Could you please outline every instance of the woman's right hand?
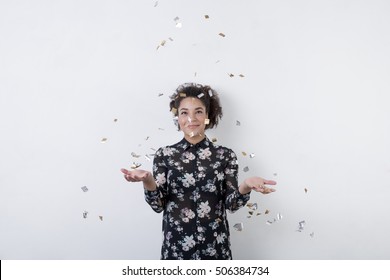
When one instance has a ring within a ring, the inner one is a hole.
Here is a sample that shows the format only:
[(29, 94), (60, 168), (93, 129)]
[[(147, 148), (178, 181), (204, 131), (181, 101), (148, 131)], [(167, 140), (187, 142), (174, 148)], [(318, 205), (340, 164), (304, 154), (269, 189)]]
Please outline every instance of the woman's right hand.
[(148, 179), (151, 175), (152, 174), (148, 171), (136, 169), (131, 171), (126, 169), (122, 168), (121, 171), (124, 175), (124, 177), (127, 181), (132, 182), (142, 182)]

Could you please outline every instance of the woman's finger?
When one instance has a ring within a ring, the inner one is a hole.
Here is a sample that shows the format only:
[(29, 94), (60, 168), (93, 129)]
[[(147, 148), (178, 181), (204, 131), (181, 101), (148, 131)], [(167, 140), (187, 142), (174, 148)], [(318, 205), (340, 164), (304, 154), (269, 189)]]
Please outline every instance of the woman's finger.
[(270, 180), (264, 180), (264, 182), (263, 180), (264, 184), (271, 185), (275, 185), (278, 183), (276, 181)]

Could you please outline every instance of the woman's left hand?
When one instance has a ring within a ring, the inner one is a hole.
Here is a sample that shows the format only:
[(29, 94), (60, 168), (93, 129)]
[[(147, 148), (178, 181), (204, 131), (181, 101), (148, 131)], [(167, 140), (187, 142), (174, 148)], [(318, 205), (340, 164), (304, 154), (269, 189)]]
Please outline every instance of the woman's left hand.
[(268, 194), (276, 191), (275, 189), (265, 186), (268, 185), (275, 185), (277, 184), (276, 181), (271, 180), (267, 180), (260, 177), (252, 177), (245, 179), (245, 182), (246, 186), (250, 188), (250, 189), (263, 194)]

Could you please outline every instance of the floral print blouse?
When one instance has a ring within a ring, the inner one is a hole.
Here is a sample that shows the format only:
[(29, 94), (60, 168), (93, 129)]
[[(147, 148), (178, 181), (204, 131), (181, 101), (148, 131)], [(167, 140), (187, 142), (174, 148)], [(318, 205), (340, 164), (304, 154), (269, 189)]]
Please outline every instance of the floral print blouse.
[(164, 211), (162, 224), (163, 240), (161, 255), (161, 259), (181, 259), (185, 260), (204, 259), (232, 259), (230, 247), (229, 231), (226, 210), (233, 212), (246, 204), (250, 197), (250, 193), (243, 195), (239, 193), (237, 180), (238, 170), (237, 157), (232, 150), (215, 144), (206, 137), (200, 142), (193, 145), (184, 138), (179, 142), (173, 145), (160, 148), (156, 152), (153, 165), (153, 174), (157, 184), (157, 188), (154, 192), (145, 190), (145, 200), (156, 213)]

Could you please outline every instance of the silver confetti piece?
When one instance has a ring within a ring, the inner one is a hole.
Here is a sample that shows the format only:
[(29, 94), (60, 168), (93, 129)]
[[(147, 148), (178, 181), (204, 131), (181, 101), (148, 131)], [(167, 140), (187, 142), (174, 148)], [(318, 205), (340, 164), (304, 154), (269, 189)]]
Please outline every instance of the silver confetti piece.
[(141, 166), (142, 164), (141, 163), (133, 162), (133, 164), (131, 166), (132, 169), (135, 169)]
[(310, 237), (312, 237), (313, 239), (314, 235), (314, 232), (312, 232), (311, 234), (310, 232)]
[(237, 126), (240, 126), (241, 125), (240, 121), (237, 120), (236, 123)]
[(151, 161), (151, 158), (147, 155), (145, 155), (145, 158), (147, 161)]
[(211, 98), (213, 95), (213, 93), (211, 89), (210, 90), (209, 88), (208, 93)]
[(83, 218), (86, 219), (88, 214), (87, 210), (86, 212), (85, 210), (83, 213)]
[(278, 221), (282, 219), (283, 217), (279, 212), (277, 215), (277, 219)]
[(254, 211), (258, 209), (258, 204), (256, 203), (247, 203), (246, 205), (250, 210)]
[(131, 156), (135, 158), (139, 158), (141, 156), (139, 155), (134, 152), (133, 153), (132, 151)]
[(196, 97), (201, 98), (204, 96), (204, 93), (201, 93)]
[(82, 192), (87, 192), (88, 190), (89, 189), (85, 186), (84, 186), (80, 188), (84, 191)]
[(243, 223), (236, 223), (233, 227), (234, 229), (238, 231), (242, 231), (243, 229)]
[(296, 231), (301, 232), (305, 229), (304, 228), (305, 224), (306, 226), (306, 222), (304, 221), (300, 221), (298, 226), (298, 230)]
[(253, 154), (252, 152), (250, 155), (250, 158), (254, 158), (255, 156), (254, 152)]
[(247, 166), (243, 168), (244, 173), (245, 172), (248, 172), (249, 171), (249, 167)]

